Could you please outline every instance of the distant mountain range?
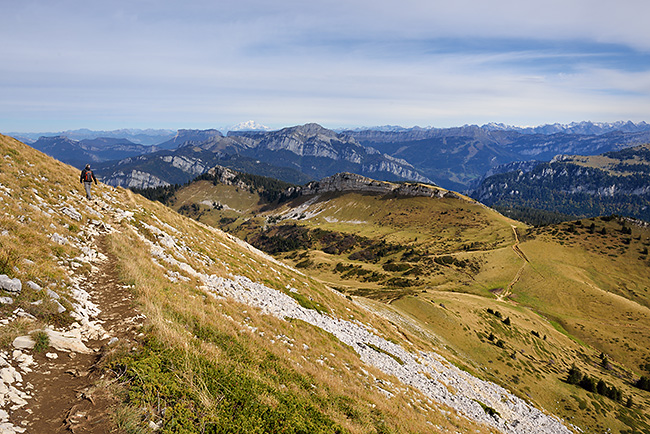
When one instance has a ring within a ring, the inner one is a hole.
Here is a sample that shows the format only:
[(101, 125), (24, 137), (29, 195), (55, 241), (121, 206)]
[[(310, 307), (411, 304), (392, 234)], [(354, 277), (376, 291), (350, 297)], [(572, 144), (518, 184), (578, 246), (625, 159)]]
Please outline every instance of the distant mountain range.
[(598, 135), (618, 131), (631, 133), (636, 132), (650, 131), (650, 125), (645, 122), (636, 123), (629, 121), (621, 121), (609, 123), (582, 121), (584, 122), (573, 122), (569, 124), (561, 124), (557, 123), (534, 127), (522, 127), (505, 125), (501, 123), (490, 123), (483, 126), (482, 128), (495, 131), (501, 130), (512, 131), (517, 131), (526, 134), (554, 134), (561, 133), (591, 135)]
[[(387, 181), (409, 180), (433, 183), (450, 190), (471, 191), (486, 177), (508, 170), (509, 165), (530, 167), (538, 162), (550, 161), (559, 154), (596, 155), (650, 142), (650, 125), (644, 122), (638, 123), (626, 122), (604, 123), (581, 122), (564, 125), (556, 124), (537, 127), (517, 127), (495, 124), (440, 129), (432, 128), (384, 126), (360, 130), (333, 131), (314, 123), (273, 131), (251, 120), (229, 128), (227, 136), (220, 129), (167, 131), (163, 130), (120, 130), (100, 133), (124, 134), (120, 139), (108, 137), (74, 140), (72, 132), (56, 137), (42, 138), (32, 143), (34, 147), (76, 167), (90, 161), (95, 164), (102, 179), (111, 184), (141, 188), (187, 182), (217, 164), (259, 175), (274, 177), (291, 183), (304, 183), (342, 172), (350, 172)], [(143, 145), (130, 140), (135, 137), (159, 138), (154, 145)], [(74, 134), (92, 136), (99, 132), (78, 129)]]
[(80, 141), (85, 139), (110, 138), (126, 139), (134, 143), (144, 145), (155, 145), (167, 141), (177, 133), (173, 130), (161, 129), (122, 129), (107, 131), (97, 131), (86, 129), (79, 129), (57, 132), (40, 132), (30, 133), (18, 132), (6, 134), (30, 145), (42, 137), (55, 137), (62, 136), (72, 140)]
[(134, 143), (127, 139), (121, 138), (105, 138), (85, 139), (78, 141), (62, 136), (54, 137), (42, 137), (31, 144), (32, 147), (53, 157), (69, 164), (75, 167), (80, 168), (89, 163), (96, 163), (128, 157), (141, 155), (157, 151), (160, 147), (143, 145)]
[[(32, 144), (42, 137), (55, 137), (62, 136), (72, 140), (80, 141), (85, 139), (112, 138), (126, 139), (136, 144), (149, 145), (157, 145), (170, 140), (179, 133), (177, 131), (168, 129), (128, 129), (106, 130), (77, 129), (57, 132), (10, 132), (6, 134), (19, 140), (27, 144)], [(268, 131), (272, 130), (271, 128), (251, 120), (227, 127), (216, 129), (224, 134), (230, 131)]]
[(100, 166), (99, 171), (105, 181), (112, 185), (140, 188), (187, 182), (218, 164), (229, 168), (259, 175), (274, 177), (290, 183), (303, 183), (344, 171), (365, 175), (372, 174), (376, 177), (391, 180), (415, 180), (423, 182), (432, 182), (410, 164), (404, 161), (381, 153), (373, 148), (360, 145), (355, 139), (324, 128), (316, 124), (308, 124), (270, 132), (232, 132), (226, 137), (217, 130), (181, 130), (170, 142), (162, 143), (161, 147), (179, 146), (174, 150), (159, 152), (125, 159)]
[[(477, 127), (489, 131), (515, 131), (527, 134), (552, 134), (563, 133), (574, 134), (597, 135), (614, 131), (633, 132), (650, 131), (650, 124), (643, 122), (635, 123), (630, 121), (604, 122), (597, 122), (584, 121), (565, 124), (556, 123), (533, 127), (525, 126), (527, 127), (509, 125), (501, 123), (491, 123), (485, 124), (479, 127), (475, 125), (466, 125), (460, 128)], [(442, 131), (450, 128), (418, 127), (406, 128), (401, 126), (391, 125), (383, 125), (385, 126), (364, 127), (360, 127), (352, 129), (337, 129), (338, 133), (347, 131), (352, 132), (372, 131), (391, 132), (404, 132), (412, 130), (425, 130)]]
[(566, 133), (542, 134), (532, 134), (511, 130), (492, 130), (486, 127), (467, 126), (458, 128), (442, 129), (427, 129), (415, 128), (399, 132), (373, 130), (344, 132), (355, 139), (361, 144), (374, 148), (387, 155), (405, 160), (437, 184), (448, 189), (466, 191), (483, 178), (486, 173), (501, 165), (516, 162), (536, 160), (549, 161), (558, 154), (595, 155), (645, 143), (650, 143), (650, 130), (633, 132), (613, 131), (601, 134), (572, 134)]

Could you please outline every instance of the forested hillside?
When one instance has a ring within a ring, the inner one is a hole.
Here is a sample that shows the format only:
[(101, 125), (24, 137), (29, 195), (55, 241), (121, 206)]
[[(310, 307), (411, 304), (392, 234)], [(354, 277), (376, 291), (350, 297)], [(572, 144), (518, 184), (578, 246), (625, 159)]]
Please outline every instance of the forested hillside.
[(562, 213), (574, 216), (587, 217), (616, 214), (637, 218), (650, 221), (650, 144), (614, 152), (606, 153), (600, 156), (561, 156), (548, 163), (539, 164), (528, 172), (517, 171), (493, 175), (485, 179), (472, 194), (476, 199), (490, 206), (501, 207), (523, 207)]

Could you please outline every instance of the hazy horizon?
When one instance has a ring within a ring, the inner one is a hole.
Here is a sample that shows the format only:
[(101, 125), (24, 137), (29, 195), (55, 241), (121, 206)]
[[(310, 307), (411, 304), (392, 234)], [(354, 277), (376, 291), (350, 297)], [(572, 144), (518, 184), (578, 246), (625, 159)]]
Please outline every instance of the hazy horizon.
[(99, 2), (27, 0), (3, 5), (4, 23), (0, 31), (3, 68), (0, 72), (0, 131), (114, 130), (126, 125), (133, 128), (196, 129), (219, 128), (251, 118), (273, 129), (315, 121), (330, 128), (385, 125), (448, 127), (496, 122), (512, 125), (539, 125), (587, 120), (595, 122), (644, 121), (650, 111), (650, 31), (645, 18), (650, 15), (650, 3), (639, 0), (624, 0), (615, 4), (601, 0), (531, 2), (462, 0), (456, 2), (336, 0), (314, 2), (242, 0), (130, 1)]

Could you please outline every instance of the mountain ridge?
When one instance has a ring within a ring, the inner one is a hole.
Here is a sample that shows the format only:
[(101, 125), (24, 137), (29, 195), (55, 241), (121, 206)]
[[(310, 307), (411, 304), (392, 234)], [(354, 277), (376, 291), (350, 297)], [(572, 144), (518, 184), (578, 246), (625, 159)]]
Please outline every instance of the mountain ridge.
[[(174, 136), (158, 144), (158, 149), (166, 149), (185, 159), (205, 159), (199, 165), (210, 168), (225, 156), (250, 159), (275, 166), (298, 171), (304, 175), (294, 175), (284, 181), (293, 182), (301, 176), (308, 180), (319, 179), (340, 172), (354, 172), (389, 181), (408, 179), (438, 184), (445, 188), (460, 191), (467, 191), (498, 166), (515, 162), (535, 160), (549, 161), (558, 154), (593, 155), (650, 142), (650, 126), (644, 122), (621, 122), (610, 123), (577, 122), (563, 125), (555, 124), (538, 127), (513, 127), (494, 123), (481, 126), (469, 125), (452, 128), (407, 128), (387, 126), (371, 130), (345, 130), (337, 132), (312, 123), (273, 131), (261, 130), (229, 131), (225, 137), (219, 129), (201, 130), (178, 130)], [(119, 162), (106, 165), (106, 178), (118, 185), (146, 186), (146, 179), (157, 179), (154, 184), (187, 182), (195, 173), (183, 174), (155, 158), (150, 161), (140, 160), (145, 167), (136, 167), (133, 160), (128, 160), (132, 168), (127, 172), (113, 169)], [(78, 155), (93, 161), (106, 161), (98, 157), (97, 152)], [(192, 155), (192, 147), (206, 152), (202, 155)], [(132, 177), (133, 170), (147, 175)], [(254, 172), (255, 168), (249, 164), (247, 171)], [(65, 159), (64, 153), (57, 153), (57, 157)], [(216, 155), (209, 156), (208, 151)]]
[[(411, 179), (424, 182), (431, 182), (428, 178), (421, 175), (411, 164), (399, 159), (383, 155), (374, 149), (362, 146), (353, 139), (324, 128), (317, 124), (307, 124), (271, 132), (235, 132), (224, 137), (218, 130), (198, 131), (185, 131), (177, 136), (173, 142), (179, 146), (174, 150), (161, 154), (153, 154), (145, 158), (112, 163), (101, 168), (112, 185), (129, 185), (125, 178), (128, 174), (119, 167), (129, 163), (135, 171), (149, 174), (169, 184), (186, 182), (198, 175), (194, 171), (186, 170), (185, 166), (201, 167), (203, 172), (217, 164), (224, 165), (223, 161), (235, 157), (248, 159), (280, 168), (293, 170), (310, 179), (318, 179), (340, 171), (346, 171), (363, 173), (381, 173), (385, 177), (395, 179)], [(173, 165), (175, 159), (183, 159), (186, 163)], [(154, 185), (140, 184), (138, 188)], [(292, 179), (282, 179), (292, 183), (296, 177)], [(252, 167), (249, 171), (255, 173), (256, 168)]]

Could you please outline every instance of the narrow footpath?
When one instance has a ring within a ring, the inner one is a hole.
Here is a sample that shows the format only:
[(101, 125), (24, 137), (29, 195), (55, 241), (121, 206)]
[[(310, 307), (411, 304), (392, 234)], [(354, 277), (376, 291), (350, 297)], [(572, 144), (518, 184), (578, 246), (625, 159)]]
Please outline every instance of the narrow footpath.
[(92, 351), (88, 354), (60, 351), (50, 348), (45, 352), (33, 354), (35, 364), (34, 371), (24, 376), (24, 381), (33, 386), (32, 394), (33, 398), (28, 405), (13, 414), (14, 424), (26, 428), (26, 433), (35, 434), (51, 433), (98, 434), (108, 434), (113, 424), (107, 419), (109, 415), (108, 408), (113, 404), (111, 396), (107, 389), (112, 380), (111, 375), (106, 375), (100, 367), (103, 357), (118, 345), (134, 345), (142, 320), (133, 307), (133, 295), (131, 289), (120, 284), (117, 273), (115, 259), (110, 255), (106, 246), (106, 234), (96, 240), (98, 249), (107, 259), (101, 261), (86, 282), (84, 290), (90, 294), (92, 302), (98, 306), (100, 312), (97, 318), (106, 332), (102, 338), (83, 342)]
[(529, 261), (519, 246), (520, 240), (515, 226), (513, 224), (512, 228), (514, 236), (515, 242), (512, 248), (516, 255), (521, 258), (524, 262), (512, 280), (507, 287), (498, 294), (497, 299), (500, 301), (507, 300), (512, 293), (512, 289), (519, 280)]

